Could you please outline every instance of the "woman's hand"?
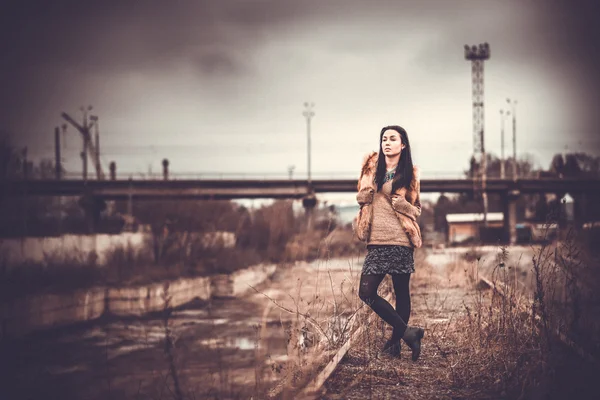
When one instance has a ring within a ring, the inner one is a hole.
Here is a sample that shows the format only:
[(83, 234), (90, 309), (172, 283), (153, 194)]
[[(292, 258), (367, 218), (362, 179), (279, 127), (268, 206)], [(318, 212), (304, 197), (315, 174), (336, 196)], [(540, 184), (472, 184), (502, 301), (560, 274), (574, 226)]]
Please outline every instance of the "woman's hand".
[(406, 200), (404, 196), (398, 195), (392, 195), (392, 207), (395, 211), (403, 214), (409, 217), (414, 220), (420, 216), (421, 212), (420, 203), (418, 207), (412, 204)]
[(362, 206), (366, 204), (371, 204), (373, 200), (374, 194), (374, 190), (371, 188), (364, 188), (359, 191), (356, 197), (358, 204)]

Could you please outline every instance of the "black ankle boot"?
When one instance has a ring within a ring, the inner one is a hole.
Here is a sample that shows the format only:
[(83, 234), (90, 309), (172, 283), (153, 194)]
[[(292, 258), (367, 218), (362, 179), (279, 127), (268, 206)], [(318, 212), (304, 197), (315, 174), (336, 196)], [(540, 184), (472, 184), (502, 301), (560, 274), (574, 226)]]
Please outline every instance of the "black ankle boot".
[(407, 327), (405, 332), (403, 338), (407, 345), (411, 348), (412, 352), (412, 360), (416, 362), (420, 355), (421, 345), (421, 340), (424, 335), (424, 331), (422, 328), (412, 327)]
[(387, 341), (386, 342), (382, 350), (382, 353), (388, 356), (396, 358), (400, 358), (400, 345), (399, 341), (392, 341), (391, 339)]

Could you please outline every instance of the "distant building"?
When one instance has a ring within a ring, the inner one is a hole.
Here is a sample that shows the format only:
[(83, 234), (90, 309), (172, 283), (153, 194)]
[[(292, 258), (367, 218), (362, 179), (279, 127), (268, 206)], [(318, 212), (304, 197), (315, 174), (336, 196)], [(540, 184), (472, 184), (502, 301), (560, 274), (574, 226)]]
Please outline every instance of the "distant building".
[[(483, 213), (462, 213), (458, 214), (446, 214), (447, 232), (447, 242), (450, 244), (462, 243), (480, 239), (480, 228), (483, 227), (484, 223)], [(488, 228), (502, 229), (504, 221), (504, 216), (502, 212), (492, 212), (487, 214)]]

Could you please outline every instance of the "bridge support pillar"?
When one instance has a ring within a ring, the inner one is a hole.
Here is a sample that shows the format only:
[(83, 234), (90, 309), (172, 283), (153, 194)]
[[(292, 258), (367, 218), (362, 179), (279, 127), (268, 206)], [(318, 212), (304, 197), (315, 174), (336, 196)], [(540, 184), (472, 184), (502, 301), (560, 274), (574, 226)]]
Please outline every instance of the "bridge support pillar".
[(307, 231), (311, 230), (312, 229), (313, 219), (313, 210), (317, 203), (317, 199), (314, 193), (310, 193), (308, 194), (302, 198), (302, 202), (303, 206), (305, 209), (307, 221)]
[(116, 164), (113, 160), (109, 165), (110, 175), (110, 180), (114, 181), (115, 179), (116, 181)]
[(518, 190), (509, 190), (504, 196), (504, 236), (506, 241), (511, 245), (516, 244), (517, 240), (516, 224), (517, 216), (517, 201), (519, 197), (520, 193)]
[(85, 218), (87, 230), (87, 234), (92, 234), (96, 233), (99, 225), (101, 212), (106, 209), (106, 203), (103, 199), (93, 196), (89, 194), (85, 194), (79, 199), (78, 204), (84, 211)]

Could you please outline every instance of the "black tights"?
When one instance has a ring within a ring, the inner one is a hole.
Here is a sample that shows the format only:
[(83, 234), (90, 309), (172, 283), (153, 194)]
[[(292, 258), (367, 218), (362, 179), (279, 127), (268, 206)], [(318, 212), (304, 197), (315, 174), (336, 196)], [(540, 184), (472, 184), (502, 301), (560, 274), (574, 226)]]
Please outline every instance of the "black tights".
[(360, 299), (373, 309), (382, 319), (393, 327), (393, 332), (391, 341), (398, 341), (403, 336), (406, 329), (410, 315), (411, 305), (409, 287), (410, 274), (398, 274), (391, 275), (392, 277), (396, 301), (396, 308), (394, 309), (387, 301), (377, 294), (377, 290), (385, 275), (361, 275), (359, 294)]

